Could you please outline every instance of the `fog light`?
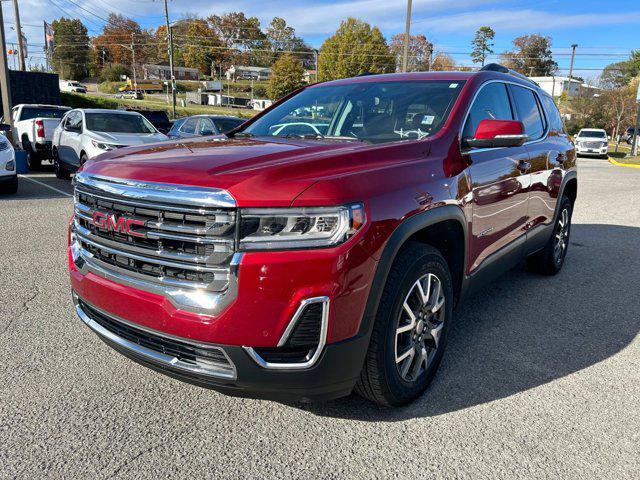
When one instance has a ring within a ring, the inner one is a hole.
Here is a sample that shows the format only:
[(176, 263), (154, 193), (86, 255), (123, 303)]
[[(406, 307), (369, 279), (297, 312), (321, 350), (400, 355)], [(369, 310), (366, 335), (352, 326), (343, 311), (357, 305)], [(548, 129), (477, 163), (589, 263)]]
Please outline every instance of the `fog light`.
[(5, 169), (8, 171), (14, 171), (15, 169), (15, 162), (12, 158), (12, 160), (7, 161), (5, 165)]

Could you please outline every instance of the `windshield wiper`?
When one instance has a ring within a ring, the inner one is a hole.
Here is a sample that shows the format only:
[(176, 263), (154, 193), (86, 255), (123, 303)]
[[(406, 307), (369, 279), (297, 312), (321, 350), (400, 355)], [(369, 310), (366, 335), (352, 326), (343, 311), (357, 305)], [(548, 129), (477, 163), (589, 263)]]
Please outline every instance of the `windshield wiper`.
[(251, 138), (255, 136), (254, 134), (247, 132), (237, 132), (233, 134), (233, 138)]
[(313, 139), (320, 139), (339, 140), (358, 141), (362, 142), (363, 140), (355, 137), (345, 136), (336, 136), (324, 135), (319, 133), (317, 134), (286, 134), (279, 137), (286, 138), (290, 138)]

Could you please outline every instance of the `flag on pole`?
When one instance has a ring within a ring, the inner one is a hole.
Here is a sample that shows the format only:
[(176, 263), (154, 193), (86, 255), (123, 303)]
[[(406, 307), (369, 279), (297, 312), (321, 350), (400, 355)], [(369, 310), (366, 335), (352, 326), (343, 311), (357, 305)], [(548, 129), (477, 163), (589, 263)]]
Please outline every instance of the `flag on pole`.
[(54, 49), (54, 31), (52, 25), (48, 24), (45, 20), (44, 24), (45, 40), (45, 47), (46, 51), (52, 53)]

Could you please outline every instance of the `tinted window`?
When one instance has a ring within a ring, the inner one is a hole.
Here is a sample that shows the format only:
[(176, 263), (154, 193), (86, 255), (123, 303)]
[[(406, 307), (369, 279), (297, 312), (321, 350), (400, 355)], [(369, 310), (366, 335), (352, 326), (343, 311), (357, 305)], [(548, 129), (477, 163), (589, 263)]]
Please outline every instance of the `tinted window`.
[(516, 86), (512, 86), (513, 97), (515, 106), (518, 113), (518, 119), (524, 124), (525, 132), (528, 136), (530, 140), (535, 140), (541, 138), (544, 132), (544, 121), (541, 115), (536, 97), (533, 91), (523, 87)]
[(197, 131), (198, 135), (212, 135), (216, 133), (215, 128), (212, 121), (208, 118), (200, 118)]
[(71, 112), (68, 117), (66, 122), (66, 126), (69, 128), (76, 130), (81, 130), (82, 128), (82, 116), (81, 112), (77, 111), (75, 112)]
[(186, 119), (182, 118), (184, 119), (179, 119), (175, 120), (171, 129), (169, 133), (169, 135), (177, 135), (177, 133), (180, 129)]
[(54, 118), (59, 119), (63, 117), (67, 110), (63, 109), (52, 108), (30, 107), (23, 107), (22, 111), (20, 115), (20, 121), (27, 120), (38, 118)]
[(564, 133), (564, 125), (559, 111), (555, 103), (552, 98), (542, 94), (541, 99), (542, 103), (546, 112), (550, 127), (550, 130), (560, 134)]
[(245, 122), (241, 119), (215, 119), (214, 122), (218, 130), (222, 133), (228, 132)]
[(198, 118), (197, 117), (193, 117), (186, 120), (180, 130), (182, 133), (191, 134), (195, 134), (198, 122)]
[(482, 87), (475, 99), (468, 116), (463, 133), (463, 138), (473, 138), (478, 125), (481, 121), (486, 119), (507, 120), (513, 120), (513, 116), (507, 91), (506, 85), (498, 82), (493, 82)]
[(156, 131), (149, 121), (145, 119), (142, 115), (137, 114), (99, 113), (86, 113), (86, 122), (88, 130), (100, 132), (123, 133), (132, 133), (147, 134), (156, 133)]
[[(465, 82), (459, 81), (404, 81), (400, 82), (362, 82), (339, 85), (324, 85), (307, 88), (274, 108), (246, 128), (245, 132), (260, 136), (303, 136), (346, 137), (374, 143), (421, 139), (435, 133), (442, 127)], [(407, 129), (407, 117), (421, 116), (424, 121), (418, 128)]]

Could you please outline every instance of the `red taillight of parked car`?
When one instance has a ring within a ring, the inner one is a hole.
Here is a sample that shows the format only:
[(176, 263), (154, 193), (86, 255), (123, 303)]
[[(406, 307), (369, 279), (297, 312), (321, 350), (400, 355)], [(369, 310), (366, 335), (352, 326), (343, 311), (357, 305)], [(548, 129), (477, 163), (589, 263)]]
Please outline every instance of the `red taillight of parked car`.
[(45, 138), (45, 133), (44, 124), (42, 120), (37, 120), (35, 121), (36, 129), (36, 136), (39, 138)]

